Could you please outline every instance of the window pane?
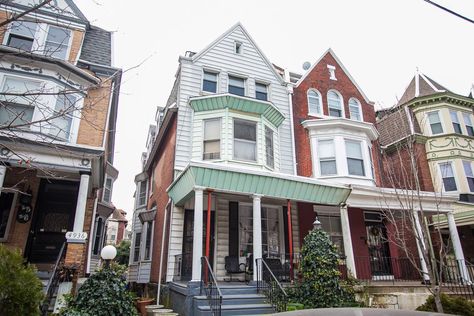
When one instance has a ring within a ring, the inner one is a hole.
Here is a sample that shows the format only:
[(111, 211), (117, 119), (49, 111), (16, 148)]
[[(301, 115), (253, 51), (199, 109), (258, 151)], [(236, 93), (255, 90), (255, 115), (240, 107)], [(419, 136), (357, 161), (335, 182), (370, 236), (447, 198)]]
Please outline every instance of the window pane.
[(432, 112), (428, 114), (429, 120), (431, 124), (435, 123), (439, 123), (440, 121), (439, 115), (438, 112)]
[(203, 83), (203, 90), (205, 91), (214, 93), (217, 92), (217, 74), (215, 73), (208, 72), (204, 72)]
[(317, 92), (310, 90), (308, 93), (308, 101), (309, 111), (310, 115), (312, 113), (321, 114), (321, 104), (319, 95)]
[(456, 191), (457, 189), (456, 183), (454, 177), (449, 177), (451, 178), (443, 178), (443, 180), (445, 191)]
[(33, 41), (32, 39), (25, 38), (11, 34), (9, 38), (8, 43), (7, 45), (11, 47), (17, 48), (26, 51), (32, 51)]
[(359, 103), (355, 99), (351, 99), (349, 100), (350, 118), (352, 119), (360, 121), (361, 120), (360, 109)]
[(229, 93), (241, 96), (245, 96), (245, 89), (243, 88), (233, 86), (229, 86)]
[(320, 159), (327, 158), (333, 158), (335, 157), (335, 153), (334, 144), (332, 140), (322, 140), (318, 141), (318, 155)]
[(49, 42), (53, 42), (59, 44), (63, 44), (67, 45), (69, 41), (70, 35), (70, 30), (57, 27), (53, 26), (50, 26), (48, 31), (47, 40)]
[(72, 123), (72, 115), (75, 109), (76, 97), (72, 95), (58, 95), (55, 107), (54, 115), (59, 115), (58, 117), (50, 121), (51, 126), (50, 129), (50, 134), (63, 139), (69, 139), (70, 131)]
[(363, 160), (359, 159), (347, 158), (348, 167), (348, 171), (350, 175), (365, 176), (364, 164)]
[(234, 138), (252, 141), (256, 141), (256, 123), (247, 121), (235, 120), (234, 121)]
[(443, 131), (439, 116), (438, 112), (432, 112), (428, 114), (428, 118), (430, 123), (431, 129), (433, 135), (443, 133)]
[(25, 104), (33, 106), (37, 103), (40, 102), (41, 94), (45, 92), (43, 88), (43, 82), (37, 81), (16, 77), (11, 77), (5, 76), (5, 78), (2, 89), (3, 95), (0, 95), (0, 99), (3, 100), (14, 103), (18, 103)]
[(256, 146), (255, 142), (240, 141), (240, 140), (235, 139), (234, 142), (234, 157), (238, 159), (240, 159), (256, 161)]
[(274, 158), (273, 139), (273, 132), (270, 128), (266, 127), (265, 128), (265, 132), (266, 152), (266, 165), (273, 168), (274, 166)]
[(329, 91), (327, 97), (328, 95), (328, 102), (329, 112), (330, 116), (341, 117), (342, 115), (342, 107), (341, 100), (338, 94), (333, 91)]
[(471, 118), (469, 113), (463, 113), (463, 117), (465, 124), (466, 129), (469, 136), (474, 136), (474, 127), (473, 129)]
[(136, 233), (135, 238), (134, 253), (133, 260), (135, 261), (139, 261), (140, 248), (141, 238), (141, 233)]
[(220, 140), (214, 140), (212, 141), (204, 141), (204, 145), (203, 158), (204, 160), (209, 159), (219, 159), (220, 157)]
[(205, 120), (204, 123), (204, 139), (207, 140), (211, 140), (220, 139), (220, 129), (221, 121), (218, 119), (214, 119), (210, 120)]
[(238, 95), (243, 96), (245, 95), (245, 80), (241, 78), (240, 78), (229, 76), (229, 80), (228, 91), (229, 93)]
[(13, 104), (0, 104), (0, 125), (8, 125), (13, 127), (25, 124), (29, 124), (32, 120), (34, 109), (33, 107), (25, 105)]
[(348, 140), (345, 141), (346, 147), (346, 153), (347, 157), (362, 159), (361, 144), (360, 142), (352, 141), (346, 141)]
[(463, 165), (466, 176), (467, 177), (474, 177), (471, 166), (471, 162), (469, 161), (463, 161)]
[(11, 34), (21, 35), (22, 36), (33, 39), (35, 36), (37, 25), (37, 24), (33, 22), (23, 21), (14, 21), (11, 26)]
[(266, 101), (267, 99), (267, 85), (260, 83), (256, 83), (256, 97), (257, 99)]
[(327, 161), (320, 161), (321, 175), (333, 175), (337, 174), (336, 161), (334, 160), (329, 160)]
[(459, 123), (459, 122), (458, 118), (457, 113), (456, 111), (450, 111), (450, 113), (451, 119), (453, 123)]
[(96, 221), (95, 236), (94, 242), (93, 253), (96, 255), (98, 255), (101, 249), (101, 245), (100, 243), (103, 231), (103, 227), (104, 225), (103, 220), (102, 218), (98, 218), (97, 223)]
[(139, 192), (139, 196), (138, 205), (140, 206), (145, 205), (146, 201), (146, 181), (141, 181), (143, 182), (140, 182)]
[(440, 165), (441, 173), (443, 178), (448, 177), (454, 177), (454, 175), (451, 164), (449, 163), (441, 163)]

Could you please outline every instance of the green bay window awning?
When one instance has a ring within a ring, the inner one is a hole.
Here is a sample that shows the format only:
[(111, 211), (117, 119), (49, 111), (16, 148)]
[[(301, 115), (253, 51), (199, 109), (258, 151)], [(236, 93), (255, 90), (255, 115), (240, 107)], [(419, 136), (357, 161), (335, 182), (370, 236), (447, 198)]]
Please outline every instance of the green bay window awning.
[(283, 122), (285, 118), (283, 114), (274, 106), (272, 102), (229, 94), (217, 94), (207, 96), (191, 98), (189, 102), (192, 109), (197, 112), (217, 110), (227, 108), (238, 111), (246, 112), (261, 115), (277, 127)]
[(330, 205), (338, 205), (345, 202), (350, 194), (350, 190), (347, 186), (330, 184), (320, 181), (314, 179), (277, 173), (226, 166), (211, 163), (191, 162), (188, 166), (170, 186), (167, 191), (170, 197), (176, 205), (180, 206), (193, 195), (195, 187), (201, 187), (215, 191), (243, 195), (259, 194), (266, 197)]

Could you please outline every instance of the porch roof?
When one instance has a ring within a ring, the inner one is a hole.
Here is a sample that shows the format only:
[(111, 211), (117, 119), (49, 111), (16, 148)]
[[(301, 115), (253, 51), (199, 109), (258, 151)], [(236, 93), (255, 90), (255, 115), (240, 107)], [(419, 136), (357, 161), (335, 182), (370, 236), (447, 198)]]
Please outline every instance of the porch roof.
[(227, 108), (239, 111), (253, 113), (264, 116), (268, 120), (277, 127), (284, 121), (285, 117), (280, 111), (272, 102), (234, 95), (226, 93), (227, 94), (221, 94), (198, 97), (194, 97), (190, 99), (190, 106), (195, 112), (217, 110)]
[(246, 169), (213, 163), (195, 162), (191, 162), (174, 182), (170, 186), (167, 191), (170, 197), (176, 205), (183, 205), (186, 200), (193, 195), (194, 187), (201, 187), (215, 191), (245, 195), (257, 194), (278, 199), (286, 199), (321, 204), (334, 205), (338, 205), (346, 202), (351, 190), (348, 186), (331, 184), (326, 182), (304, 177), (265, 171)]

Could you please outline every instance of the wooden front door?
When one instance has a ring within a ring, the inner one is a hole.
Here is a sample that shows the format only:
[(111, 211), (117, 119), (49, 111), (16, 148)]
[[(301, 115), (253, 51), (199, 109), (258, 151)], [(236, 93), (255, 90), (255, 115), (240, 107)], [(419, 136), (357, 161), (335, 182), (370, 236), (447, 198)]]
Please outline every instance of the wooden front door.
[[(194, 231), (194, 210), (185, 210), (184, 224), (182, 253), (181, 276), (181, 280), (190, 280), (192, 276), (193, 247)], [(213, 267), (214, 255), (215, 227), (215, 212), (211, 212), (211, 216), (210, 255), (209, 262)], [(205, 254), (206, 231), (207, 223), (207, 211), (203, 211), (203, 230), (202, 234), (203, 238), (203, 257)]]
[(72, 231), (77, 200), (79, 183), (77, 182), (52, 180), (44, 179), (41, 182), (36, 205), (34, 218), (30, 232), (27, 255), (30, 263), (54, 263), (65, 240), (65, 235), (67, 231)]

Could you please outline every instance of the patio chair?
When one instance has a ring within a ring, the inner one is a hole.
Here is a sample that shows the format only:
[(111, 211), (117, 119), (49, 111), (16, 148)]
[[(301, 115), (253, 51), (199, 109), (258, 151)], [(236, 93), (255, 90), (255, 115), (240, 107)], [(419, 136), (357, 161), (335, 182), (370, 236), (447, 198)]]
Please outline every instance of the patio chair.
[(225, 268), (226, 272), (230, 275), (230, 279), (228, 280), (224, 280), (227, 281), (232, 282), (232, 275), (235, 274), (245, 273), (246, 271), (246, 264), (242, 263), (239, 263), (239, 257), (237, 256), (226, 256), (225, 259)]

